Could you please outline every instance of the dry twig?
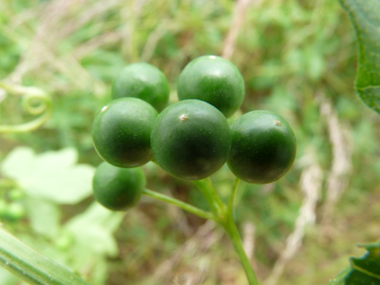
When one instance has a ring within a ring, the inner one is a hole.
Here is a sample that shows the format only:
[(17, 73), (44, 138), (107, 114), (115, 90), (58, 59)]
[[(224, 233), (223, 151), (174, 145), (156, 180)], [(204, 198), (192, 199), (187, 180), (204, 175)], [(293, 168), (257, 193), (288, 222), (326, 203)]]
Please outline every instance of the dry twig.
[(263, 0), (238, 0), (235, 6), (231, 26), (223, 45), (222, 56), (227, 59), (230, 60), (235, 49), (235, 43), (239, 33), (239, 31), (244, 23), (245, 13), (249, 5), (253, 4), (257, 5), (257, 6), (261, 4)]
[(160, 280), (167, 280), (167, 276), (178, 266), (185, 257), (190, 259), (193, 261), (197, 260), (201, 260), (197, 275), (194, 271), (195, 269), (194, 267), (191, 274), (187, 271), (187, 275), (202, 276), (200, 275), (206, 274), (208, 266), (205, 265), (209, 263), (206, 263), (204, 258), (200, 259), (204, 254), (211, 246), (217, 242), (222, 238), (223, 234), (221, 230), (217, 230), (215, 223), (211, 221), (207, 221), (204, 225), (202, 225), (192, 237), (182, 246), (177, 250), (173, 256), (161, 264), (155, 271), (151, 279), (157, 282)]
[(243, 246), (249, 260), (251, 260), (254, 254), (255, 240), (255, 227), (252, 223), (248, 222), (245, 222), (243, 226)]
[(339, 121), (338, 117), (330, 101), (323, 97), (322, 94), (318, 94), (317, 98), (320, 104), (320, 109), (321, 115), (326, 119), (329, 134), (329, 138), (332, 146), (332, 152), (333, 158), (327, 181), (327, 200), (324, 206), (322, 221), (322, 224), (327, 224), (331, 217), (333, 209), (349, 182), (349, 177), (352, 167), (351, 162), (352, 150), (352, 146), (347, 132)]

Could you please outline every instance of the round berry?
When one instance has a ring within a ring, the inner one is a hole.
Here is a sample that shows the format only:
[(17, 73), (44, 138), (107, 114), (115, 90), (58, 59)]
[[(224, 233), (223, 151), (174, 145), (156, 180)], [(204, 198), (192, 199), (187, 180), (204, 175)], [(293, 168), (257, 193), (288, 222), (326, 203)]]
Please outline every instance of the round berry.
[(229, 61), (221, 57), (210, 55), (212, 56), (202, 56), (191, 61), (180, 74), (177, 85), (177, 91), (179, 100), (192, 99), (197, 99), (202, 100), (211, 104), (221, 111), (227, 118), (233, 115), (238, 110), (242, 103), (244, 98), (245, 88), (243, 77), (237, 68)]
[(140, 199), (146, 183), (146, 178), (141, 168), (122, 168), (116, 167), (105, 162), (102, 162), (97, 168), (93, 180), (93, 188), (94, 198), (102, 205), (110, 210), (119, 211), (127, 210), (137, 204)]
[(154, 66), (147, 63), (139, 62), (127, 66), (123, 69), (113, 83), (112, 94), (113, 99), (124, 97), (135, 97), (144, 100), (153, 106), (159, 112), (164, 109), (168, 102), (170, 90), (166, 77), (159, 69)]
[(227, 162), (230, 169), (240, 179), (250, 183), (262, 184), (274, 182), (279, 179), (289, 171), (294, 161), (296, 153), (296, 138), (290, 126), (283, 118), (268, 111), (262, 111), (261, 110), (247, 113), (238, 118), (231, 126), (232, 145), (230, 155)]
[(158, 113), (151, 105), (146, 102), (136, 98), (121, 98), (112, 101), (102, 108), (98, 115), (95, 117), (92, 128), (92, 137), (95, 148), (100, 156), (106, 161), (114, 166), (123, 167), (135, 167), (145, 164), (153, 158), (152, 151), (150, 145), (150, 135), (153, 125)]
[(7, 211), (5, 215), (6, 219), (10, 220), (11, 221), (16, 221), (24, 217), (25, 215), (25, 211), (24, 207), (21, 203), (15, 202), (11, 202), (8, 206)]
[(164, 170), (173, 176), (181, 179), (192, 180), (198, 180), (208, 177), (222, 167), (228, 157), (231, 145), (230, 131), (228, 123), (226, 119), (220, 111), (211, 105), (203, 101), (197, 100), (185, 100), (173, 104), (169, 106), (160, 113), (153, 128), (151, 135), (151, 144), (155, 160)]

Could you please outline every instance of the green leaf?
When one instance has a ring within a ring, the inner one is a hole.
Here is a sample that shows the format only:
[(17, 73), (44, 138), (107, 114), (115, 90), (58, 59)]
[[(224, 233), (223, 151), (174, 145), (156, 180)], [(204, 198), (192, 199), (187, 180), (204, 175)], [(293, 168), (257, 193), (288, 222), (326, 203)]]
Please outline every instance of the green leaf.
[(54, 238), (58, 236), (59, 229), (60, 225), (60, 211), (58, 207), (55, 203), (49, 201), (38, 199), (31, 197), (27, 197), (24, 201), (26, 208), (28, 218), (33, 229), (36, 233), (41, 234), (45, 236), (50, 238)]
[(63, 285), (71, 284), (74, 285), (90, 285), (78, 276), (56, 263), (41, 255), (21, 242), (4, 231), (0, 229), (0, 265), (15, 275), (29, 284), (40, 284)]
[(47, 200), (58, 203), (74, 204), (82, 200), (90, 195), (92, 190), (91, 183), (94, 172), (94, 167), (82, 164), (76, 165), (78, 155), (76, 149), (72, 148), (68, 148), (58, 151), (50, 151), (37, 156), (31, 148), (20, 147), (15, 149), (6, 157), (1, 165), (1, 169), (4, 175), (15, 180), (27, 195)]
[(30, 172), (33, 166), (33, 162), (35, 157), (34, 151), (30, 148), (26, 147), (18, 147), (8, 154), (6, 158), (3, 161), (0, 168), (4, 175), (17, 180), (17, 177), (27, 176)]
[(380, 1), (376, 0), (340, 0), (340, 3), (348, 14), (352, 24), (355, 30), (358, 44), (358, 65), (357, 76), (355, 86), (358, 95), (368, 107), (379, 113), (380, 113), (380, 37), (379, 28), (380, 30), (380, 19), (379, 15), (380, 7)]
[(363, 257), (359, 258), (351, 258), (350, 260), (352, 271), (348, 275), (345, 281), (345, 285), (356, 285), (363, 284), (380, 285), (380, 241), (374, 244), (363, 245), (362, 247), (366, 248), (367, 252)]
[(334, 279), (333, 279), (327, 284), (330, 285), (344, 285), (344, 281), (348, 273), (351, 272), (351, 268), (349, 267), (340, 272)]
[(365, 285), (369, 284), (374, 285), (380, 285), (380, 239), (378, 242), (373, 244), (362, 245), (359, 247), (363, 247), (368, 251), (360, 258), (350, 258), (350, 266), (343, 271), (335, 278), (328, 283), (328, 285)]
[(113, 212), (106, 209), (97, 203), (93, 203), (85, 212), (75, 217), (68, 222), (65, 227), (74, 237), (77, 243), (81, 248), (86, 249), (90, 252), (94, 252), (99, 255), (105, 255), (114, 256), (118, 254), (118, 249), (116, 241), (112, 234), (120, 224), (125, 214), (124, 212)]

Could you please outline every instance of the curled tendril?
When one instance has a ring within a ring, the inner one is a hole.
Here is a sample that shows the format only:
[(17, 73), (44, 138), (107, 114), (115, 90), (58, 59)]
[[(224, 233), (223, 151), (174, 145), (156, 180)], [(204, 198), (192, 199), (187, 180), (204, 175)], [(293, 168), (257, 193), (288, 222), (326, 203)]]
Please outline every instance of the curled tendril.
[(8, 84), (0, 81), (0, 88), (11, 94), (15, 95), (19, 95), (23, 96), (22, 101), (22, 107), (28, 114), (37, 116), (40, 115), (39, 117), (30, 122), (14, 126), (10, 125), (0, 125), (0, 133), (11, 133), (28, 132), (33, 131), (37, 129), (43, 125), (51, 117), (52, 109), (52, 104), (51, 97), (44, 92), (40, 89), (33, 87), (26, 87)]

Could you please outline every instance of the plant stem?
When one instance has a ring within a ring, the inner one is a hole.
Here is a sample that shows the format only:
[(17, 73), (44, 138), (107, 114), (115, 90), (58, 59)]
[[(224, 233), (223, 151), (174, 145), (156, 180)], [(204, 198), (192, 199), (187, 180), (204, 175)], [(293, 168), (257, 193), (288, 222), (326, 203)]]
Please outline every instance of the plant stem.
[(258, 281), (255, 274), (251, 264), (248, 258), (244, 249), (236, 226), (233, 220), (231, 213), (229, 213), (226, 218), (223, 224), (222, 224), (235, 250), (235, 251), (238, 255), (247, 277), (248, 281), (250, 285), (259, 285)]
[(211, 220), (215, 220), (215, 217), (211, 212), (205, 211), (189, 204), (163, 194), (153, 191), (147, 189), (143, 189), (143, 194), (162, 201), (172, 204), (181, 208), (185, 210), (203, 218)]
[(225, 230), (239, 258), (245, 272), (250, 285), (259, 285), (257, 279), (250, 262), (245, 252), (236, 226), (233, 219), (233, 211), (234, 197), (240, 180), (236, 178), (233, 185), (228, 205), (227, 207), (219, 197), (210, 179), (208, 178), (202, 180), (192, 181), (195, 186), (202, 192), (208, 203), (212, 212), (208, 212), (176, 199), (147, 189), (143, 190), (143, 194), (177, 206), (198, 216), (218, 222)]
[(219, 224), (220, 222), (221, 217), (224, 217), (225, 211), (225, 207), (223, 203), (218, 196), (213, 187), (211, 187), (210, 186), (211, 181), (208, 181), (206, 179), (202, 180), (192, 181), (195, 186), (200, 190), (206, 199), (209, 205), (211, 210), (218, 219)]
[[(14, 126), (10, 125), (0, 125), (0, 133), (23, 133), (33, 131), (37, 129), (47, 122), (51, 116), (52, 112), (52, 102), (51, 97), (41, 90), (37, 88), (33, 87), (27, 87), (9, 84), (2, 81), (0, 81), (0, 88), (5, 90), (9, 93), (15, 95), (19, 95), (23, 96), (22, 104), (23, 108), (28, 114), (33, 115), (40, 115), (39, 117), (30, 122)], [(38, 100), (40, 105), (34, 106), (31, 102)]]
[(220, 208), (224, 210), (225, 209), (225, 205), (221, 199), (219, 197), (218, 193), (217, 193), (213, 184), (210, 178), (209, 177), (205, 179), (206, 184), (208, 187), (209, 191), (211, 194), (211, 195), (218, 205), (219, 207)]
[(41, 255), (4, 231), (0, 228), (0, 265), (29, 284), (34, 284), (39, 285), (44, 284), (67, 285), (67, 284), (78, 285), (91, 285), (77, 275), (47, 258)]
[(235, 250), (239, 257), (241, 263), (246, 274), (248, 281), (250, 285), (259, 285), (255, 274), (251, 264), (246, 254), (241, 241), (237, 228), (233, 219), (233, 209), (234, 199), (236, 192), (240, 179), (236, 178), (233, 185), (229, 200), (228, 206), (226, 206), (219, 197), (210, 179), (209, 178), (192, 182), (201, 190), (210, 206), (211, 209), (217, 219), (216, 221), (224, 228)]
[(240, 180), (240, 179), (236, 177), (233, 185), (232, 188), (228, 204), (227, 210), (227, 214), (233, 216), (234, 200), (235, 196)]
[(0, 133), (24, 133), (33, 131), (39, 128), (44, 124), (48, 121), (47, 120), (51, 117), (51, 111), (48, 111), (36, 119), (30, 122), (14, 126), (6, 125), (0, 125)]

